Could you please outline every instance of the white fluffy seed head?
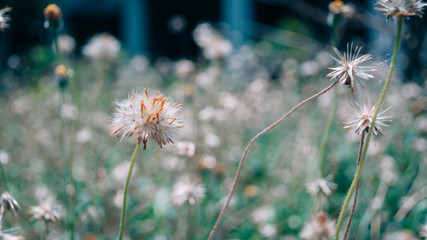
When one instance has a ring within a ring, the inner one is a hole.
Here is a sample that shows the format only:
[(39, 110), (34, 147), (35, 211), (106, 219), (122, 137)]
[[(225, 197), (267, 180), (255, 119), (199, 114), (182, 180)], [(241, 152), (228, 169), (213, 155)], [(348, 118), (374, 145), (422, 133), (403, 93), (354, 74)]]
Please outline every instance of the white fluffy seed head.
[[(373, 58), (370, 54), (359, 56), (362, 47), (358, 47), (356, 46), (353, 51), (353, 44), (347, 46), (347, 52), (341, 54), (338, 49), (334, 48), (333, 49), (338, 57), (338, 58), (331, 56), (339, 65), (328, 69), (333, 70), (326, 76), (332, 79), (338, 79), (339, 83), (350, 87), (352, 92), (356, 89), (356, 83), (357, 77), (367, 80), (375, 77), (368, 73), (376, 70), (376, 68), (369, 66), (361, 66), (360, 64)], [(363, 88), (365, 86), (359, 82), (359, 83)]]
[(182, 120), (179, 111), (183, 104), (178, 105), (162, 95), (158, 92), (155, 94), (149, 94), (147, 88), (141, 93), (133, 93), (126, 99), (116, 103), (117, 104), (116, 111), (113, 116), (112, 122), (110, 126), (111, 134), (120, 138), (129, 137), (135, 138), (138, 142), (138, 144), (143, 143), (145, 150), (147, 141), (150, 139), (156, 142), (160, 147), (169, 143), (173, 143), (173, 139), (175, 139), (179, 132), (178, 130), (183, 127)]
[[(343, 128), (347, 130), (352, 130), (354, 129), (357, 134), (361, 135), (365, 131), (367, 132), (372, 125), (373, 117), (376, 110), (376, 106), (374, 102), (369, 103), (369, 99), (365, 98), (363, 106), (362, 106), (357, 102), (354, 104), (350, 104), (346, 110), (352, 119), (350, 121), (344, 122), (345, 126)], [(387, 127), (391, 126), (385, 123), (391, 122), (392, 116), (384, 116), (385, 112), (391, 107), (379, 112), (376, 119), (374, 126), (373, 133), (375, 135), (380, 135), (384, 136), (385, 134), (381, 127)]]
[(383, 12), (387, 19), (391, 20), (396, 19), (396, 21), (399, 16), (408, 17), (413, 16), (415, 15), (421, 17), (422, 17), (423, 12), (423, 8), (427, 5), (425, 2), (424, 4), (422, 0), (379, 0), (377, 4), (381, 7), (376, 7), (376, 10)]

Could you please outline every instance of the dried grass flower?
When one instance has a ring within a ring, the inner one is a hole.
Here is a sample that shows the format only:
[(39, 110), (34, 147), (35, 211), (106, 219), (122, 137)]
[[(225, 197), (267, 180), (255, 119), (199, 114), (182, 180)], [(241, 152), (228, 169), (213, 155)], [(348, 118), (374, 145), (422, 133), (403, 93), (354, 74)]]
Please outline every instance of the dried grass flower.
[(163, 96), (158, 92), (155, 94), (149, 94), (146, 88), (143, 93), (136, 93), (132, 94), (126, 99), (116, 103), (117, 106), (110, 126), (111, 134), (120, 138), (129, 137), (133, 137), (137, 139), (138, 143), (144, 143), (144, 150), (149, 139), (150, 139), (156, 142), (160, 147), (169, 143), (174, 143), (173, 139), (178, 135), (178, 129), (183, 127), (181, 116), (179, 112), (183, 104), (176, 104), (169, 99)]
[(232, 50), (232, 45), (230, 41), (226, 39), (208, 23), (204, 23), (197, 26), (193, 33), (193, 36), (196, 43), (203, 51), (205, 58), (211, 60), (219, 59), (227, 56), (231, 54)]
[(299, 235), (302, 239), (325, 240), (331, 239), (334, 235), (335, 229), (335, 220), (330, 220), (328, 219), (328, 215), (324, 212), (319, 212), (312, 220), (305, 224), (302, 230)]
[[(338, 67), (329, 68), (332, 72), (326, 76), (332, 79), (338, 79), (340, 84), (347, 85), (350, 87), (352, 92), (356, 89), (356, 81), (357, 77), (368, 80), (375, 77), (367, 72), (376, 71), (376, 68), (369, 66), (360, 66), (360, 64), (373, 58), (370, 54), (366, 54), (359, 57), (360, 52), (362, 48), (357, 46), (353, 49), (353, 44), (350, 45), (347, 45), (347, 52), (341, 54), (337, 48), (333, 48), (338, 57), (338, 58), (331, 56), (339, 65)], [(359, 83), (363, 88), (364, 84)]]
[(320, 193), (322, 193), (327, 196), (331, 195), (334, 189), (336, 189), (337, 185), (337, 184), (327, 181), (330, 179), (325, 178), (321, 178), (312, 182), (306, 183), (306, 187), (307, 191), (310, 195), (314, 196)]
[(202, 184), (198, 184), (197, 181), (192, 180), (189, 176), (184, 176), (174, 185), (173, 190), (171, 197), (171, 203), (175, 205), (180, 206), (187, 202), (187, 200), (190, 205), (193, 205), (200, 202), (205, 196), (206, 189), (204, 188)]
[(0, 202), (0, 211), (2, 215), (6, 210), (11, 212), (12, 214), (15, 212), (19, 211), (21, 208), (19, 204), (15, 198), (9, 193), (6, 191), (1, 195)]
[(107, 33), (104, 33), (93, 36), (88, 43), (83, 47), (82, 51), (83, 55), (97, 61), (101, 61), (108, 62), (112, 61), (118, 58), (121, 49), (121, 45), (119, 41), (113, 36)]
[(48, 196), (40, 201), (39, 205), (33, 206), (30, 207), (30, 214), (32, 214), (33, 218), (37, 220), (43, 220), (49, 222), (55, 222), (61, 218), (63, 214), (63, 210), (62, 206), (57, 203), (54, 197), (50, 196)]
[(176, 142), (178, 143), (174, 144), (173, 152), (177, 155), (181, 157), (186, 157), (190, 158), (194, 157), (195, 153), (195, 144), (192, 142)]
[(195, 72), (196, 68), (195, 64), (193, 61), (184, 59), (177, 62), (176, 61), (175, 67), (175, 71), (177, 75), (181, 78), (186, 78), (190, 76), (191, 74)]
[[(346, 109), (346, 110), (353, 119), (350, 121), (344, 122), (345, 126), (342, 128), (349, 130), (355, 129), (355, 132), (360, 135), (364, 131), (368, 132), (371, 126), (373, 118), (376, 108), (376, 104), (373, 102), (369, 103), (366, 97), (363, 106), (360, 106), (358, 102), (354, 104), (350, 104)], [(385, 112), (391, 108), (389, 106), (388, 108), (378, 113), (374, 127), (373, 132), (374, 135), (385, 135), (385, 134), (381, 127), (386, 126), (391, 126), (385, 123), (387, 122), (391, 122), (391, 116), (384, 116)]]
[(374, 8), (379, 11), (383, 11), (387, 19), (391, 19), (391, 20), (395, 19), (399, 16), (402, 16), (407, 17), (416, 15), (417, 16), (422, 17), (423, 12), (422, 14), (423, 9), (427, 4), (422, 2), (422, 0), (379, 0), (377, 4), (381, 6), (381, 7)]
[[(70, 36), (66, 34), (61, 34), (63, 35), (58, 36), (58, 43), (60, 52), (65, 54), (69, 54), (74, 50), (76, 46), (76, 42), (73, 37)], [(53, 47), (54, 48), (55, 48), (54, 44)]]
[(8, 22), (10, 21), (10, 17), (4, 14), (6, 14), (6, 13), (11, 11), (13, 9), (9, 7), (6, 7), (0, 10), (0, 30), (4, 31), (4, 29), (9, 27), (9, 26)]

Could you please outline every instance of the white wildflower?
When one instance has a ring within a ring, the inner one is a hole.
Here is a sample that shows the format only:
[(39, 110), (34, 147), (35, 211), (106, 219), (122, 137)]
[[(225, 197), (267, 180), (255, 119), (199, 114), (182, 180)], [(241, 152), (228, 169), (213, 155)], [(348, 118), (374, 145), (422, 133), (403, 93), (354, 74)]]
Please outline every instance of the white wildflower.
[(306, 183), (306, 187), (307, 191), (310, 195), (314, 196), (320, 193), (322, 193), (327, 196), (331, 195), (333, 190), (336, 189), (337, 185), (337, 184), (330, 182), (326, 179), (325, 178), (321, 178), (312, 182)]
[(169, 143), (174, 143), (173, 140), (178, 133), (178, 129), (183, 127), (181, 117), (179, 111), (183, 104), (178, 105), (163, 96), (158, 91), (155, 95), (147, 93), (149, 92), (145, 88), (143, 93), (135, 93), (128, 98), (117, 103), (116, 111), (114, 114), (110, 128), (112, 132), (111, 134), (121, 138), (128, 137), (135, 137), (139, 143), (143, 142), (145, 150), (147, 141), (151, 139), (157, 143), (160, 147)]
[(387, 19), (389, 19), (393, 20), (393, 18), (397, 18), (398, 16), (402, 16), (407, 17), (416, 15), (417, 16), (422, 17), (422, 11), (425, 6), (427, 6), (427, 4), (422, 2), (422, 0), (379, 0), (377, 4), (381, 6), (375, 9), (381, 11), (383, 11)]
[(195, 144), (192, 142), (177, 142), (174, 146), (173, 150), (176, 155), (184, 157), (188, 157), (190, 158), (194, 156), (195, 152)]
[(205, 196), (206, 189), (204, 188), (202, 184), (197, 184), (197, 182), (196, 181), (192, 181), (189, 176), (184, 176), (174, 185), (173, 190), (171, 197), (171, 203), (175, 205), (180, 206), (187, 202), (187, 200), (190, 205), (193, 205), (200, 202)]
[(175, 71), (178, 76), (182, 78), (186, 78), (187, 77), (195, 71), (195, 63), (189, 60), (181, 60), (177, 62), (175, 66)]
[[(343, 129), (350, 130), (355, 129), (355, 132), (360, 135), (364, 131), (368, 131), (371, 125), (376, 108), (376, 106), (373, 102), (369, 105), (366, 97), (362, 108), (357, 101), (355, 104), (348, 105), (350, 106), (346, 109), (349, 114), (353, 117), (353, 120), (343, 123), (347, 124)], [(390, 107), (378, 113), (373, 131), (374, 135), (386, 135), (381, 128), (383, 126), (390, 126), (384, 122), (390, 122), (392, 117), (390, 116), (382, 116)]]
[[(362, 48), (356, 46), (353, 52), (353, 45), (347, 45), (347, 52), (342, 54), (335, 47), (333, 49), (339, 58), (331, 57), (340, 65), (337, 67), (329, 68), (332, 72), (326, 76), (332, 79), (338, 79), (339, 83), (345, 85), (349, 85), (352, 92), (356, 89), (356, 77), (359, 77), (363, 79), (368, 80), (375, 77), (367, 72), (375, 71), (376, 69), (371, 66), (360, 66), (360, 64), (373, 58), (370, 54), (366, 54), (359, 57), (359, 54)], [(360, 83), (363, 87), (365, 86)]]
[(96, 35), (90, 39), (88, 43), (83, 47), (83, 55), (92, 59), (100, 61), (106, 61), (108, 62), (117, 59), (121, 49), (121, 45), (119, 41), (113, 36), (107, 33), (106, 33)]
[(32, 214), (33, 218), (37, 220), (43, 220), (49, 222), (55, 222), (61, 218), (63, 214), (63, 210), (62, 206), (57, 203), (55, 199), (52, 195), (48, 195), (43, 200), (42, 198), (39, 204), (39, 205), (30, 207), (30, 214)]
[(305, 224), (302, 230), (299, 235), (302, 239), (324, 240), (327, 240), (332, 238), (335, 232), (335, 220), (328, 220), (328, 216), (327, 214), (323, 212), (319, 212), (315, 217), (315, 218)]
[(196, 43), (203, 51), (203, 53), (206, 58), (211, 60), (218, 59), (228, 56), (232, 50), (232, 46), (230, 42), (222, 36), (215, 30), (214, 30), (212, 26), (206, 23), (197, 26), (193, 33), (193, 36)]
[(73, 37), (70, 36), (65, 34), (61, 34), (63, 35), (58, 36), (58, 42), (59, 50), (62, 52), (60, 53), (69, 54), (75, 49), (76, 43)]

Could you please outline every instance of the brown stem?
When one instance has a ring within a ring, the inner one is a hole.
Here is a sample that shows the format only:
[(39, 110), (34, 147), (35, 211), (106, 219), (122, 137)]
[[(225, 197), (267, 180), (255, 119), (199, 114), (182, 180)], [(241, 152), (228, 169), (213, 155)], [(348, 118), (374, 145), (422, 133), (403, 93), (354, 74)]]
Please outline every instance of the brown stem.
[[(355, 211), (358, 193), (359, 184), (359, 180), (358, 179), (356, 186), (354, 196), (353, 204), (351, 212), (349, 218), (344, 235), (343, 240), (346, 240), (348, 235), (350, 226), (352, 221), (353, 216)], [(357, 165), (356, 170), (359, 165), (363, 148), (365, 135), (365, 131), (363, 131), (362, 134), (361, 139), (358, 156)]]
[(231, 200), (231, 198), (235, 190), (240, 174), (242, 168), (245, 160), (250, 149), (254, 142), (263, 135), (270, 130), (279, 124), (284, 120), (291, 114), (303, 105), (325, 93), (338, 83), (338, 80), (323, 90), (316, 94), (308, 98), (300, 103), (288, 112), (275, 122), (260, 132), (253, 138), (249, 142), (244, 151), (242, 157), (240, 161), (230, 190), (225, 204), (222, 209), (218, 218), (214, 225), (208, 238), (208, 240), (212, 240), (214, 235), (217, 230), (225, 212)]

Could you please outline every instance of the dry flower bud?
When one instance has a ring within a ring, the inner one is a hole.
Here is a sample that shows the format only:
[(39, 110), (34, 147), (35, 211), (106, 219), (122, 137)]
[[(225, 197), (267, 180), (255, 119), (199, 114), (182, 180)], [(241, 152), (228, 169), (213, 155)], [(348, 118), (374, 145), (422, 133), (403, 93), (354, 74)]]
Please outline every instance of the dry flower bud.
[(56, 78), (58, 86), (60, 89), (64, 89), (67, 87), (68, 83), (68, 79), (67, 68), (65, 67), (66, 66), (62, 64), (58, 66), (57, 66), (54, 71), (54, 74)]
[(55, 30), (58, 28), (59, 28), (60, 21), (62, 17), (61, 9), (55, 4), (49, 4), (44, 10), (44, 15), (46, 19), (48, 24), (47, 27), (49, 27)]
[(54, 71), (55, 76), (61, 78), (67, 78), (67, 68), (62, 64), (58, 66), (57, 66)]

